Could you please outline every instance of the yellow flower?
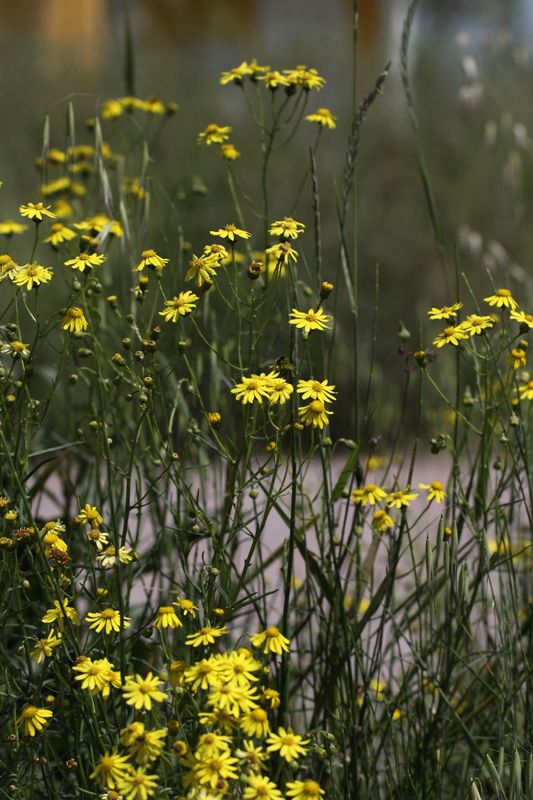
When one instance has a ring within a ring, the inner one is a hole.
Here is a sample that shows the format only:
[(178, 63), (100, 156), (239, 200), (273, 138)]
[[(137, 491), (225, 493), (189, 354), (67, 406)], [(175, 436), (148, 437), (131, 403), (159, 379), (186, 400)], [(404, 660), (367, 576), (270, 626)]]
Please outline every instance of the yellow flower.
[(220, 145), (220, 154), (223, 159), (230, 161), (235, 160), (240, 157), (240, 152), (236, 149), (234, 145), (230, 143), (224, 143)]
[(113, 567), (119, 562), (125, 564), (132, 562), (138, 555), (131, 548), (119, 547), (118, 552), (114, 546), (110, 546), (97, 556), (97, 559), (104, 568)]
[(319, 90), (324, 86), (326, 82), (324, 78), (319, 75), (316, 69), (308, 67), (304, 65), (297, 65), (296, 68), (283, 70), (284, 75), (290, 84), (301, 86), (303, 89), (308, 90), (312, 89)]
[(78, 270), (82, 273), (102, 264), (106, 259), (105, 254), (90, 253), (84, 252), (64, 262), (66, 266), (70, 266), (73, 270)]
[(177, 615), (173, 607), (171, 606), (161, 606), (158, 610), (154, 623), (154, 627), (159, 628), (175, 628), (182, 627), (183, 624)]
[(366, 506), (367, 503), (374, 505), (382, 500), (387, 496), (387, 492), (382, 488), (372, 483), (368, 483), (364, 487), (353, 490), (351, 494), (351, 500), (356, 505)]
[(322, 430), (328, 423), (328, 417), (334, 413), (326, 409), (323, 400), (316, 399), (307, 405), (299, 408), (298, 412), (302, 422), (307, 426), (318, 427)]
[(64, 630), (65, 618), (69, 618), (74, 625), (79, 625), (80, 623), (79, 615), (75, 609), (69, 606), (69, 601), (65, 599), (60, 602), (55, 599), (53, 608), (47, 610), (41, 621), (47, 624), (52, 624), (56, 623), (60, 632)]
[(294, 387), (284, 379), (279, 377), (271, 380), (270, 385), (270, 392), (269, 399), (272, 404), (284, 404), (290, 397), (294, 391)]
[(50, 658), (53, 654), (53, 649), (57, 647), (61, 644), (61, 634), (57, 634), (52, 631), (44, 638), (39, 639), (35, 645), (31, 653), (33, 659), (39, 664), (43, 662), (46, 657)]
[(296, 309), (292, 309), (288, 323), (294, 325), (298, 328), (303, 329), (307, 334), (314, 330), (319, 330), (321, 331), (332, 328), (328, 323), (332, 320), (332, 316), (326, 314), (322, 308), (318, 308), (317, 310), (309, 309), (307, 313)]
[(300, 234), (305, 230), (305, 225), (302, 223), (295, 220), (291, 217), (284, 217), (283, 220), (274, 221), (269, 230), (269, 234), (272, 235), (278, 236), (282, 239), (289, 239), (287, 238), (297, 239)]
[(526, 365), (526, 351), (521, 348), (513, 348), (510, 352), (508, 356), (508, 362), (512, 369), (516, 370), (520, 368), (524, 368)]
[(512, 296), (510, 291), (506, 289), (501, 288), (496, 290), (495, 294), (484, 298), (484, 301), (488, 303), (491, 306), (495, 306), (499, 308), (504, 307), (514, 310), (518, 307), (518, 303)]
[(81, 308), (77, 307), (70, 307), (66, 312), (66, 314), (61, 323), (62, 329), (72, 333), (77, 333), (86, 330), (88, 327), (88, 322)]
[(30, 202), (19, 207), (19, 211), (22, 216), (38, 222), (42, 221), (44, 216), (54, 218), (57, 216), (50, 210), (50, 206), (45, 207), (41, 201), (35, 204)]
[(306, 121), (314, 122), (318, 123), (322, 127), (327, 127), (330, 129), (336, 129), (336, 118), (329, 109), (321, 107), (319, 108), (313, 113), (305, 117)]
[(3, 236), (9, 237), (13, 235), (18, 235), (22, 234), (26, 231), (28, 227), (27, 225), (10, 220), (6, 220), (0, 223), (0, 235), (5, 235)]
[(152, 709), (152, 701), (161, 702), (166, 699), (167, 694), (159, 689), (162, 683), (151, 671), (144, 678), (139, 674), (132, 676), (126, 676), (124, 685), (122, 689), (126, 703), (133, 706), (138, 710), (144, 709), (148, 711)]
[(443, 485), (440, 481), (436, 480), (428, 484), (419, 483), (419, 488), (423, 488), (427, 490), (428, 493), (427, 498), (428, 501), (436, 500), (434, 501), (438, 503), (443, 503), (446, 495)]
[(92, 694), (97, 694), (101, 692), (105, 696), (109, 695), (110, 684), (117, 688), (121, 685), (120, 680), (120, 674), (113, 670), (113, 665), (105, 658), (94, 660), (86, 656), (79, 656), (72, 668), (73, 672), (79, 673), (75, 676), (75, 680), (80, 682), (80, 688), (88, 691)]
[(196, 302), (200, 299), (197, 295), (190, 291), (185, 291), (174, 297), (170, 300), (165, 302), (165, 308), (158, 314), (164, 318), (166, 322), (177, 322), (180, 316), (185, 316), (191, 313), (196, 307)]
[(316, 781), (308, 779), (304, 781), (289, 781), (286, 785), (286, 791), (287, 797), (294, 798), (294, 800), (318, 800), (325, 792)]
[(250, 637), (250, 641), (254, 647), (260, 647), (264, 645), (263, 651), (265, 654), (272, 653), (280, 655), (284, 652), (289, 652), (290, 647), (290, 643), (289, 639), (285, 637), (277, 627), (272, 626)]
[(264, 75), (258, 76), (258, 79), (264, 81), (265, 86), (272, 91), (276, 90), (278, 86), (282, 86), (286, 87), (290, 85), (289, 80), (285, 77), (278, 70), (273, 70), (268, 72)]
[(123, 775), (118, 781), (118, 789), (124, 796), (124, 800), (147, 800), (147, 798), (153, 796), (157, 787), (158, 779), (158, 775), (145, 773), (142, 768), (139, 768)]
[(90, 623), (89, 628), (94, 630), (98, 633), (104, 632), (107, 636), (113, 632), (120, 632), (121, 628), (125, 628), (129, 627), (130, 621), (128, 617), (121, 617), (120, 612), (111, 608), (107, 608), (100, 612), (89, 612), (86, 616), (86, 621)]
[(53, 223), (50, 228), (50, 234), (44, 239), (44, 243), (49, 243), (52, 247), (57, 248), (57, 246), (76, 237), (77, 234), (69, 228), (61, 223)]
[(327, 379), (320, 381), (313, 379), (308, 380), (299, 380), (297, 386), (297, 392), (301, 395), (303, 400), (311, 398), (312, 399), (321, 400), (323, 403), (336, 401), (335, 385), (329, 385)]
[(24, 343), (19, 340), (13, 340), (0, 346), (0, 352), (3, 354), (10, 355), (14, 359), (19, 358), (25, 360), (30, 357), (29, 343)]
[(401, 509), (403, 507), (408, 507), (412, 501), (418, 497), (418, 493), (411, 493), (408, 488), (402, 491), (395, 491), (388, 494), (386, 500), (386, 505), (391, 508)]
[(394, 525), (394, 521), (386, 511), (382, 510), (378, 510), (374, 512), (371, 524), (372, 528), (378, 532), (383, 533), (395, 526)]
[(467, 335), (461, 324), (457, 326), (448, 326), (433, 340), (433, 344), (439, 348), (444, 346), (449, 343), (455, 346), (458, 346), (459, 342), (467, 338)]
[(246, 76), (254, 75), (254, 71), (246, 61), (242, 61), (240, 65), (229, 70), (222, 72), (219, 81), (222, 86), (232, 82), (239, 84), (242, 84), (242, 79)]
[(33, 705), (26, 705), (23, 709), (16, 723), (18, 727), (23, 727), (25, 734), (34, 737), (36, 733), (40, 733), (48, 723), (49, 719), (53, 717), (53, 712), (49, 709), (37, 707)]
[(207, 699), (208, 704), (217, 710), (227, 714), (237, 719), (243, 714), (249, 713), (256, 705), (257, 696), (254, 689), (244, 689), (235, 685), (224, 684), (216, 684), (211, 690)]
[(533, 328), (533, 315), (522, 311), (517, 311), (513, 309), (510, 313), (510, 318), (531, 329)]
[(265, 776), (251, 773), (246, 778), (246, 787), (243, 793), (243, 800), (283, 800), (283, 795), (274, 782), (273, 782)]
[(80, 511), (75, 519), (76, 524), (83, 524), (85, 523), (90, 524), (94, 527), (100, 526), (103, 522), (103, 518), (96, 508), (87, 503)]
[(520, 399), (525, 400), (533, 400), (533, 380), (519, 386), (518, 389)]
[(143, 724), (138, 722), (135, 722), (121, 730), (121, 743), (128, 747), (130, 753), (138, 764), (146, 764), (158, 758), (165, 745), (164, 740), (167, 735), (167, 729), (159, 729), (151, 731), (146, 731)]
[(287, 266), (291, 260), (296, 263), (298, 256), (298, 252), (286, 241), (282, 242), (279, 242), (266, 249), (265, 252), (267, 256), (271, 256), (275, 261), (277, 266), (282, 265)]
[(213, 278), (216, 274), (216, 269), (220, 267), (219, 261), (211, 256), (204, 255), (199, 257), (194, 254), (189, 263), (189, 268), (185, 275), (185, 281), (196, 279), (196, 285), (199, 287), (206, 283), (211, 283)]
[(34, 286), (38, 286), (42, 283), (46, 284), (52, 279), (53, 273), (51, 268), (41, 266), (35, 262), (20, 267), (9, 275), (13, 283), (18, 286), (25, 286), (29, 292)]
[(184, 598), (179, 598), (179, 596), (173, 604), (177, 606), (180, 609), (184, 616), (190, 615), (194, 619), (196, 616), (196, 611), (198, 611), (198, 606), (194, 604), (191, 600)]
[(494, 319), (489, 315), (481, 316), (476, 314), (472, 314), (467, 316), (460, 326), (469, 336), (478, 335), (487, 329), (493, 327), (494, 323)]
[(94, 770), (90, 775), (90, 779), (97, 779), (102, 787), (112, 789), (117, 787), (117, 783), (123, 778), (127, 771), (131, 768), (126, 757), (119, 755), (114, 749), (112, 752), (103, 754), (99, 760)]
[(298, 759), (299, 756), (306, 754), (307, 750), (306, 746), (310, 740), (304, 739), (293, 731), (289, 726), (288, 730), (280, 726), (277, 733), (271, 733), (267, 740), (267, 752), (279, 752), (280, 756), (289, 762)]
[(199, 133), (197, 140), (198, 144), (203, 144), (210, 145), (216, 143), (221, 144), (227, 140), (233, 129), (229, 126), (220, 126), (214, 123), (210, 123), (203, 131)]
[(235, 765), (239, 762), (236, 758), (232, 757), (229, 751), (220, 751), (216, 754), (208, 758), (196, 759), (193, 769), (196, 777), (201, 785), (207, 784), (214, 790), (219, 784), (221, 780), (230, 779), (237, 779), (238, 776), (235, 769)]
[(8, 254), (0, 254), (0, 281), (12, 276), (20, 267)]
[(450, 306), (445, 306), (440, 308), (434, 307), (428, 310), (428, 315), (429, 319), (434, 320), (439, 320), (443, 319), (448, 321), (455, 319), (457, 312), (463, 305), (460, 301)]
[(270, 731), (270, 729), (267, 712), (261, 708), (257, 708), (252, 710), (247, 714), (241, 717), (239, 723), (241, 728), (246, 735), (255, 738), (265, 738)]
[(253, 374), (250, 377), (242, 376), (240, 382), (235, 385), (230, 391), (235, 395), (235, 399), (239, 401), (244, 405), (254, 402), (256, 400), (261, 404), (264, 397), (269, 398), (272, 391), (272, 380), (278, 377), (277, 372), (266, 377), (262, 372), (261, 375)]
[(223, 228), (215, 230), (210, 230), (210, 234), (222, 238), (226, 238), (233, 243), (236, 241), (236, 237), (247, 239), (251, 238), (251, 233), (238, 228), (232, 223), (231, 223), (224, 226)]
[(198, 632), (188, 635), (185, 640), (185, 644), (194, 647), (205, 645), (213, 644), (217, 638), (229, 632), (226, 626), (218, 628), (207, 626), (200, 629)]
[(156, 270), (161, 270), (169, 263), (169, 259), (160, 256), (152, 249), (148, 249), (141, 252), (141, 259), (138, 265), (134, 269), (133, 271), (142, 271), (146, 266)]
[(184, 678), (185, 682), (190, 683), (193, 691), (201, 690), (205, 690), (220, 683), (220, 677), (219, 668), (217, 663), (212, 657), (210, 658), (201, 660), (196, 662), (184, 671)]
[(265, 768), (264, 763), (268, 758), (267, 754), (261, 746), (255, 745), (253, 741), (249, 740), (245, 740), (243, 743), (243, 749), (239, 749), (235, 751), (235, 755), (239, 758), (241, 765), (246, 767), (254, 772), (259, 771)]
[(263, 690), (262, 696), (264, 700), (269, 704), (272, 709), (279, 707), (280, 703), (280, 693), (276, 690), (269, 688)]

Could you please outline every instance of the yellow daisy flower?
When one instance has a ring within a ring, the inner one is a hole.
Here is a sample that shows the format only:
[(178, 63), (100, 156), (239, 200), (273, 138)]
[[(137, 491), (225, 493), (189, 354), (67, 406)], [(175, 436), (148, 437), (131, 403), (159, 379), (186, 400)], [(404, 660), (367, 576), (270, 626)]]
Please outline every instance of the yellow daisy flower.
[(241, 717), (239, 724), (244, 733), (248, 736), (254, 738), (264, 738), (269, 734), (270, 729), (267, 712), (261, 708), (257, 708), (252, 710), (247, 714)]
[(333, 319), (331, 315), (326, 314), (322, 308), (318, 308), (317, 310), (309, 309), (307, 313), (296, 309), (292, 309), (289, 320), (289, 324), (295, 325), (297, 328), (302, 329), (308, 334), (314, 330), (318, 330), (322, 331), (332, 328), (328, 323)]
[(239, 401), (244, 405), (254, 402), (256, 400), (261, 404), (264, 398), (269, 398), (272, 391), (272, 380), (278, 378), (277, 373), (269, 377), (262, 375), (253, 374), (249, 377), (243, 375), (240, 382), (235, 385), (230, 391), (235, 395), (235, 399)]
[(477, 335), (481, 334), (485, 330), (494, 326), (494, 320), (491, 316), (485, 315), (483, 316), (475, 314), (470, 314), (465, 319), (460, 326), (465, 332), (469, 336)]
[(512, 309), (510, 312), (510, 318), (527, 327), (528, 328), (533, 329), (533, 315), (525, 312)]
[(89, 628), (98, 633), (104, 632), (107, 636), (113, 632), (120, 632), (121, 628), (128, 628), (131, 620), (125, 616), (121, 618), (120, 611), (111, 608), (107, 608), (99, 612), (89, 612), (86, 616), (86, 620), (89, 624)]
[(160, 690), (162, 683), (151, 671), (143, 678), (140, 674), (126, 676), (124, 685), (122, 689), (126, 703), (133, 706), (138, 710), (144, 709), (150, 711), (152, 707), (152, 702), (163, 702), (167, 697), (166, 693)]
[(317, 800), (325, 794), (324, 790), (320, 786), (316, 781), (308, 779), (304, 781), (289, 781), (286, 785), (286, 796), (295, 800)]
[(1, 222), (0, 223), (0, 235), (3, 235), (7, 237), (11, 237), (13, 235), (21, 235), (28, 229), (27, 225), (10, 220), (6, 220)]
[(412, 501), (418, 497), (418, 493), (411, 493), (408, 488), (403, 491), (399, 490), (389, 493), (386, 499), (386, 505), (391, 508), (401, 509), (403, 507), (408, 507)]
[(244, 239), (250, 239), (252, 234), (244, 230), (238, 228), (232, 222), (219, 229), (215, 230), (210, 230), (210, 234), (222, 238), (227, 238), (230, 242), (234, 243), (237, 237)]
[(166, 322), (177, 322), (180, 316), (185, 316), (191, 313), (196, 307), (196, 302), (200, 299), (197, 295), (190, 291), (185, 291), (165, 302), (165, 308), (158, 314), (163, 317)]
[(61, 634), (52, 632), (48, 634), (46, 638), (42, 638), (37, 641), (31, 652), (32, 657), (37, 664), (44, 662), (46, 658), (50, 658), (53, 654), (53, 650), (61, 644)]
[(215, 144), (221, 144), (227, 140), (233, 129), (229, 126), (220, 126), (214, 123), (210, 123), (203, 131), (199, 133), (197, 140), (198, 144), (204, 144), (208, 145)]
[(323, 400), (316, 399), (307, 405), (299, 407), (298, 412), (302, 423), (308, 426), (317, 427), (322, 430), (329, 422), (328, 417), (334, 413), (326, 409)]
[(128, 762), (127, 756), (120, 756), (114, 749), (112, 752), (103, 754), (97, 763), (95, 768), (90, 775), (90, 779), (96, 779), (102, 787), (113, 789), (117, 787), (117, 784), (131, 768)]
[(374, 512), (371, 524), (372, 528), (379, 533), (383, 533), (390, 529), (394, 527), (394, 521), (386, 511), (382, 510), (378, 510)]
[(161, 257), (152, 249), (148, 249), (141, 252), (141, 259), (138, 265), (132, 270), (138, 272), (143, 270), (147, 267), (157, 270), (161, 270), (168, 264), (170, 259)]
[(252, 773), (246, 776), (246, 786), (243, 793), (243, 800), (283, 800), (283, 795), (274, 782), (265, 776)]
[(25, 287), (29, 292), (35, 286), (48, 283), (53, 278), (53, 269), (41, 266), (35, 262), (20, 267), (9, 275), (15, 285)]
[(284, 217), (282, 220), (274, 221), (269, 230), (269, 235), (278, 236), (282, 239), (289, 239), (287, 238), (297, 239), (300, 234), (304, 232), (305, 228), (304, 224), (295, 220), (291, 217)]
[(439, 320), (443, 319), (448, 321), (455, 319), (458, 310), (463, 307), (463, 302), (458, 302), (450, 306), (445, 306), (440, 308), (434, 307), (428, 310), (428, 315), (429, 319), (434, 320)]
[(96, 266), (102, 265), (106, 259), (105, 254), (90, 253), (84, 252), (64, 262), (66, 267), (68, 266), (75, 270), (78, 270), (83, 273), (90, 270)]
[(205, 645), (213, 644), (217, 638), (229, 632), (226, 626), (218, 628), (207, 626), (200, 629), (198, 632), (188, 635), (185, 640), (185, 644), (194, 647)]
[(459, 342), (467, 338), (467, 334), (461, 325), (456, 326), (448, 326), (433, 340), (433, 344), (439, 348), (444, 346), (449, 343), (455, 346), (458, 346)]
[(44, 206), (42, 202), (40, 201), (35, 204), (30, 202), (19, 207), (19, 211), (22, 216), (37, 222), (41, 222), (45, 216), (52, 218), (56, 217), (55, 213), (50, 210), (50, 206)]
[(428, 484), (419, 483), (419, 488), (427, 489), (427, 500), (430, 501), (434, 500), (439, 504), (444, 502), (446, 495), (443, 485), (440, 481), (436, 480)]
[(26, 705), (23, 709), (16, 723), (18, 727), (23, 727), (24, 733), (32, 737), (41, 732), (53, 716), (53, 712), (49, 709), (37, 707), (33, 705)]
[(60, 602), (54, 599), (53, 608), (47, 610), (43, 617), (42, 616), (41, 621), (47, 624), (57, 624), (59, 631), (63, 632), (65, 623), (65, 618), (69, 618), (74, 625), (80, 625), (80, 619), (76, 610), (69, 605), (69, 600), (65, 599)]
[(287, 267), (290, 261), (296, 262), (298, 258), (298, 252), (286, 241), (282, 242), (278, 242), (265, 250), (266, 255), (272, 257), (276, 263), (276, 266), (283, 265)]
[(353, 490), (351, 496), (352, 504), (366, 506), (366, 504), (374, 505), (387, 497), (387, 492), (382, 488), (372, 483), (368, 483), (364, 487)]
[(222, 158), (226, 160), (231, 161), (235, 160), (240, 157), (240, 152), (236, 149), (234, 145), (228, 142), (220, 145), (220, 154)]
[(195, 279), (198, 287), (212, 282), (212, 278), (216, 275), (216, 269), (220, 267), (219, 260), (209, 256), (193, 256), (189, 263), (189, 268), (185, 275), (185, 280), (187, 281)]
[(321, 107), (311, 114), (306, 116), (304, 120), (318, 123), (322, 127), (327, 127), (330, 129), (336, 129), (336, 118), (328, 108)]
[(283, 73), (290, 84), (300, 86), (306, 90), (321, 90), (327, 81), (319, 75), (316, 69), (308, 67), (304, 65), (297, 65), (296, 68), (283, 70)]
[(484, 298), (484, 301), (488, 303), (491, 306), (495, 306), (499, 308), (505, 307), (514, 310), (518, 307), (518, 303), (512, 296), (510, 291), (501, 287), (492, 295)]
[(280, 756), (289, 762), (297, 760), (299, 756), (304, 756), (307, 752), (307, 747), (305, 747), (310, 741), (293, 732), (292, 728), (285, 728), (280, 726), (277, 733), (271, 733), (267, 740), (267, 752), (279, 752)]
[(81, 308), (77, 307), (70, 307), (66, 312), (66, 314), (61, 323), (62, 329), (72, 333), (78, 333), (84, 331), (88, 328), (88, 322)]
[(311, 398), (312, 399), (321, 400), (323, 403), (336, 401), (335, 385), (330, 385), (327, 380), (320, 381), (313, 379), (307, 380), (299, 380), (297, 386), (297, 392), (301, 395), (303, 400)]
[(154, 627), (159, 628), (175, 628), (182, 627), (183, 624), (177, 615), (173, 607), (174, 606), (161, 606), (159, 608), (154, 621)]
[(290, 648), (290, 640), (284, 636), (278, 628), (274, 626), (270, 626), (265, 630), (251, 636), (250, 641), (254, 647), (260, 647), (264, 645), (263, 650), (264, 654), (273, 653), (280, 655), (284, 652), (289, 652)]
[(50, 233), (47, 237), (43, 239), (43, 243), (49, 243), (52, 247), (57, 248), (59, 245), (76, 237), (76, 233), (62, 223), (53, 223), (50, 228)]

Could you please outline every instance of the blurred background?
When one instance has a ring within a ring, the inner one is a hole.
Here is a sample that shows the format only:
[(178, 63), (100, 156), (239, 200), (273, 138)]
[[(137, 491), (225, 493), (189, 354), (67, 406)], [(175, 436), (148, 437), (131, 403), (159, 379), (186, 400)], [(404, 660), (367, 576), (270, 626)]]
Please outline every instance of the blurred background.
[[(531, 142), (533, 71), (533, 2), (521, 0), (421, 0), (414, 27), (410, 60), (415, 105), (420, 124), (420, 141), (432, 183), (446, 245), (444, 253), (448, 277), (444, 275), (428, 218), (399, 73), (399, 52), (402, 26), (408, 3), (403, 0), (360, 0), (358, 98), (370, 90), (387, 61), (392, 62), (384, 93), (371, 110), (362, 135), (359, 170), (360, 212), (361, 323), (364, 349), (370, 348), (376, 265), (381, 269), (376, 376), (379, 380), (399, 380), (405, 363), (398, 355), (396, 334), (400, 318), (413, 334), (413, 348), (429, 345), (438, 331), (425, 322), (426, 308), (455, 300), (455, 262), (481, 296), (490, 293), (491, 281), (511, 288), (526, 308), (531, 288), (530, 263), (533, 252)], [(328, 79), (326, 87), (309, 98), (309, 110), (326, 105), (338, 119), (338, 128), (322, 134), (318, 160), (325, 266), (330, 259), (333, 274), (338, 264), (338, 231), (334, 204), (342, 174), (351, 117), (352, 0), (117, 0), (0, 0), (0, 39), (3, 69), (0, 109), (2, 124), (0, 218), (15, 217), (18, 204), (37, 197), (38, 176), (32, 162), (41, 150), (43, 115), (50, 113), (52, 146), (64, 147), (67, 98), (74, 101), (80, 141), (92, 141), (83, 124), (105, 98), (125, 95), (125, 29), (128, 16), (133, 37), (135, 93), (142, 97), (153, 95), (179, 103), (180, 111), (151, 142), (153, 185), (179, 205), (185, 236), (194, 244), (203, 245), (208, 228), (221, 226), (233, 218), (223, 162), (215, 154), (195, 144), (198, 132), (211, 122), (234, 127), (232, 140), (244, 156), (234, 167), (252, 194), (259, 188), (250, 165), (259, 164), (259, 142), (238, 86), (218, 86), (219, 73), (254, 57), (278, 69), (306, 63)], [(293, 209), (295, 195), (308, 166), (308, 151), (316, 129), (306, 122), (282, 154), (273, 161), (271, 184), (273, 220), (289, 213), (309, 223), (313, 219), (309, 184)], [(252, 219), (246, 220), (252, 231), (261, 226)], [(310, 236), (307, 246), (311, 258), (314, 245)], [(419, 319), (426, 330), (419, 341)], [(105, 123), (105, 139), (114, 123)]]

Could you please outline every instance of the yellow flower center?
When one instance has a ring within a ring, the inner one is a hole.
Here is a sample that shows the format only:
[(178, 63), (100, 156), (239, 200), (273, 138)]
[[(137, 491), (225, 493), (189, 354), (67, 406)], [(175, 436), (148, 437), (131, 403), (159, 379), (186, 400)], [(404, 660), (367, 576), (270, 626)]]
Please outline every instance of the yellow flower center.
[(304, 794), (315, 796), (320, 796), (320, 788), (319, 784), (315, 781), (311, 780), (304, 781), (303, 790)]
[(23, 714), (24, 718), (27, 719), (31, 719), (37, 715), (38, 711), (37, 707), (31, 705), (24, 709)]
[(70, 318), (75, 319), (81, 318), (83, 315), (83, 313), (81, 309), (77, 307), (72, 307), (68, 310), (67, 314)]
[(156, 256), (156, 252), (152, 249), (147, 249), (149, 250), (142, 251), (141, 255), (142, 259), (145, 259), (150, 258)]
[(509, 297), (511, 296), (511, 292), (509, 290), (505, 289), (499, 289), (496, 291), (496, 295), (500, 297)]
[(170, 606), (164, 606), (159, 608), (159, 613), (163, 615), (166, 614), (170, 614), (174, 613), (174, 609)]
[(116, 613), (113, 609), (104, 609), (106, 610), (102, 611), (100, 616), (104, 619), (111, 619), (115, 617)]
[(316, 399), (311, 402), (310, 406), (310, 410), (314, 413), (318, 414), (323, 412), (324, 410), (324, 405), (321, 400)]
[(265, 634), (267, 638), (274, 638), (278, 636), (279, 634), (279, 630), (277, 627), (271, 626), (273, 627), (270, 627), (265, 630)]
[(430, 485), (431, 489), (436, 490), (442, 490), (443, 488), (442, 483), (439, 481), (432, 481)]
[(250, 715), (253, 719), (254, 721), (259, 722), (264, 722), (267, 718), (267, 713), (262, 709), (258, 708), (253, 710)]

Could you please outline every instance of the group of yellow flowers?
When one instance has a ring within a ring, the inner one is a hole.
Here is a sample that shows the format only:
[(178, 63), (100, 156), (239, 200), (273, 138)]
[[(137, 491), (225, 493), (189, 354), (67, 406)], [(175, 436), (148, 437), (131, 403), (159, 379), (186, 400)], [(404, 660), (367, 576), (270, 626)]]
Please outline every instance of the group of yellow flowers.
[[(463, 305), (460, 301), (448, 306), (429, 308), (428, 315), (430, 320), (444, 320), (449, 324), (433, 341), (434, 346), (441, 348), (447, 344), (458, 347), (464, 341), (474, 336), (483, 334), (494, 327), (501, 319), (495, 314), (486, 315), (470, 314), (461, 322), (456, 322), (457, 315)], [(507, 288), (497, 288), (493, 294), (484, 298), (484, 302), (493, 308), (506, 309), (509, 313), (509, 319), (518, 324), (519, 328), (519, 335), (525, 334), (533, 328), (533, 315), (519, 309), (519, 304)], [(521, 339), (508, 351), (507, 362), (513, 371), (526, 368), (528, 343), (526, 339)], [(525, 373), (525, 381), (516, 387), (517, 397), (513, 398), (514, 406), (519, 400), (533, 400), (533, 381), (529, 380), (529, 374)]]
[[(274, 625), (249, 636), (250, 644), (258, 654), (243, 646), (226, 651), (218, 648), (221, 638), (229, 633), (228, 627), (205, 624), (178, 640), (173, 635), (202, 613), (198, 605), (188, 598), (178, 597), (167, 605), (159, 606), (149, 624), (159, 632), (161, 655), (167, 666), (159, 676), (153, 669), (126, 675), (112, 661), (107, 643), (80, 639), (81, 653), (72, 666), (73, 682), (83, 694), (112, 704), (116, 716), (118, 693), (135, 717), (116, 731), (116, 747), (102, 749), (89, 777), (99, 785), (101, 800), (146, 800), (156, 794), (160, 781), (155, 764), (160, 760), (163, 770), (170, 768), (180, 776), (184, 800), (222, 800), (240, 786), (243, 800), (281, 800), (284, 796), (298, 800), (319, 800), (325, 794), (319, 783), (309, 776), (285, 781), (284, 794), (272, 777), (276, 764), (290, 764), (292, 779), (299, 759), (308, 753), (311, 740), (282, 725), (272, 726), (270, 716), (280, 705), (280, 693), (268, 683), (270, 658), (289, 654), (290, 640)], [(67, 628), (81, 626), (80, 614), (64, 594), (41, 616), (41, 622), (50, 627), (46, 636), (36, 642), (31, 653), (33, 660), (47, 671), (47, 661), (54, 659), (54, 670), (60, 668), (56, 653), (63, 644)], [(31, 739), (44, 732), (55, 717), (53, 696), (48, 696), (46, 705), (26, 704), (17, 716), (17, 727)], [(85, 621), (98, 637), (122, 636), (132, 621), (118, 610), (110, 607), (85, 613)], [(64, 523), (45, 523), (38, 537), (48, 557), (54, 548), (60, 553), (67, 553)], [(84, 526), (89, 539), (98, 545), (98, 538), (90, 535), (101, 528), (104, 518), (95, 506), (85, 504), (72, 522)], [(184, 657), (174, 661), (169, 654), (181, 646), (185, 645)], [(199, 650), (200, 658), (186, 656)], [(223, 615), (225, 610), (216, 608), (214, 614)], [(106, 588), (96, 594), (105, 598)]]
[[(409, 487), (403, 490), (397, 489), (389, 491), (385, 488), (373, 483), (368, 483), (351, 491), (351, 501), (355, 506), (362, 507), (368, 506), (373, 507), (383, 502), (386, 508), (374, 510), (371, 525), (372, 529), (379, 533), (383, 533), (393, 528), (395, 524), (387, 509), (403, 510), (419, 497), (418, 493), (411, 491)], [(434, 501), (439, 504), (444, 502), (446, 494), (443, 484), (438, 479), (426, 484), (421, 482), (418, 487), (427, 491), (427, 503)]]

